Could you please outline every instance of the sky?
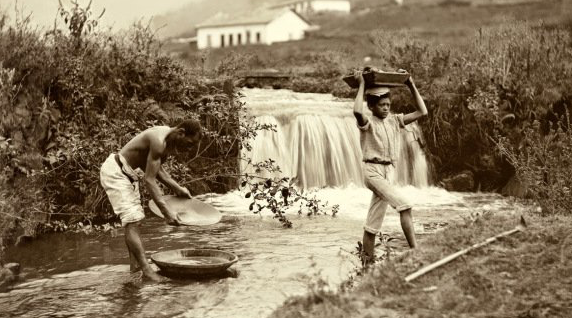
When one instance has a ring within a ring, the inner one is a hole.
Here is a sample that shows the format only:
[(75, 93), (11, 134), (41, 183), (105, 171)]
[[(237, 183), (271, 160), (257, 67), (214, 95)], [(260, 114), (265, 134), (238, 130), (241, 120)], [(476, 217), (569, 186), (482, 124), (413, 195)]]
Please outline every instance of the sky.
[[(129, 27), (132, 23), (141, 19), (146, 22), (153, 16), (161, 15), (167, 12), (174, 11), (190, 3), (196, 2), (200, 0), (93, 0), (91, 5), (92, 9), (92, 16), (98, 16), (105, 7), (105, 13), (100, 20), (100, 26), (111, 27), (115, 30), (123, 29)], [(7, 13), (9, 18), (13, 22), (17, 16), (14, 5), (16, 2), (20, 11), (26, 16), (31, 15), (31, 24), (43, 27), (47, 27), (52, 26), (57, 13), (58, 5), (58, 0), (0, 0), (0, 11)], [(72, 7), (70, 0), (61, 0), (63, 5), (68, 8)], [(89, 2), (89, 0), (77, 0), (79, 4), (85, 7)]]

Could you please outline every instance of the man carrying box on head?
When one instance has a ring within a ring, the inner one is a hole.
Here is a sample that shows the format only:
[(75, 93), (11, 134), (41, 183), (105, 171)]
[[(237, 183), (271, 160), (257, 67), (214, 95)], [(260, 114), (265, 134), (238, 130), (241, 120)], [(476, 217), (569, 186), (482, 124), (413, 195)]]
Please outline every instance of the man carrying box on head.
[[(406, 199), (396, 192), (393, 183), (396, 162), (398, 154), (400, 135), (400, 130), (406, 125), (419, 119), (427, 114), (426, 106), (410, 76), (405, 82), (414, 98), (417, 110), (407, 114), (396, 114), (390, 113), (391, 100), (389, 87), (374, 87), (366, 89), (362, 71), (354, 75), (359, 82), (359, 87), (354, 106), (354, 113), (360, 133), (360, 140), (363, 156), (363, 169), (366, 186), (374, 193), (364, 227), (363, 248), (366, 265), (374, 261), (374, 248), (375, 236), (380, 231), (387, 207), (389, 204), (400, 213), (401, 226), (410, 247), (417, 248), (412, 218), (411, 208)], [(374, 116), (369, 117), (364, 114), (363, 101), (365, 94), (367, 105)]]

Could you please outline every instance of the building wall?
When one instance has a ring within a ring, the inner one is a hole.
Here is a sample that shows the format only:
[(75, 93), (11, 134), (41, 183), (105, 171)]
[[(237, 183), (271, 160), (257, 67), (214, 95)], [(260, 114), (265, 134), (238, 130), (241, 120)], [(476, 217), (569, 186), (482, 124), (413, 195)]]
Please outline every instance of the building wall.
[(261, 25), (251, 25), (233, 26), (213, 27), (199, 28), (197, 31), (197, 46), (199, 49), (210, 48), (215, 48), (251, 44), (272, 44), (268, 41), (267, 34), (267, 25)]
[(289, 11), (273, 21), (268, 25), (267, 32), (267, 41), (269, 45), (276, 42), (280, 42), (296, 40), (300, 40), (304, 38), (304, 31), (308, 29), (309, 25), (304, 21), (296, 14), (290, 11)]
[(197, 46), (199, 49), (210, 48), (216, 48), (242, 45), (253, 44), (265, 44), (269, 45), (273, 43), (294, 40), (300, 40), (304, 38), (304, 31), (308, 29), (309, 25), (296, 14), (290, 11), (289, 10), (268, 24), (212, 27), (199, 28), (197, 31)]
[(351, 5), (349, 1), (345, 1), (323, 0), (315, 0), (311, 2), (311, 4), (313, 11), (317, 12), (322, 11), (339, 11), (347, 13), (350, 13), (351, 9)]

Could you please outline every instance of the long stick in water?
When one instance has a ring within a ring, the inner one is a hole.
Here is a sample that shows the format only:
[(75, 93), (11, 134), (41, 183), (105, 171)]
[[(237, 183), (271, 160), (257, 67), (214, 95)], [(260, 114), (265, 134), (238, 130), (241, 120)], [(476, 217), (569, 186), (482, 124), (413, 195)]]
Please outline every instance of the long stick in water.
[(521, 216), (519, 225), (515, 228), (501, 233), (495, 236), (489, 238), (482, 242), (473, 245), (457, 252), (449, 255), (442, 259), (426, 266), (415, 272), (407, 276), (405, 279), (406, 282), (409, 282), (455, 259), (460, 256), (465, 254), (472, 250), (476, 249), (489, 244), (493, 242), (502, 237), (510, 235), (520, 231), (524, 231), (527, 226), (525, 221), (523, 217)]

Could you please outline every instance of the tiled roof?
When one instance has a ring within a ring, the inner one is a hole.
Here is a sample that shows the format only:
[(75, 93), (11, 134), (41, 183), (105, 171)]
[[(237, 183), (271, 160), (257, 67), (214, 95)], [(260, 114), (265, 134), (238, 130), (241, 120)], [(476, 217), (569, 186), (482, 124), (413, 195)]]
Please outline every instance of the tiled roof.
[(204, 21), (196, 26), (197, 30), (199, 28), (225, 26), (242, 25), (263, 24), (267, 24), (289, 11), (290, 11), (297, 15), (308, 24), (311, 24), (292, 10), (285, 8), (279, 8), (275, 9), (263, 8), (264, 9), (253, 10), (246, 12), (235, 14), (224, 13), (220, 12)]

